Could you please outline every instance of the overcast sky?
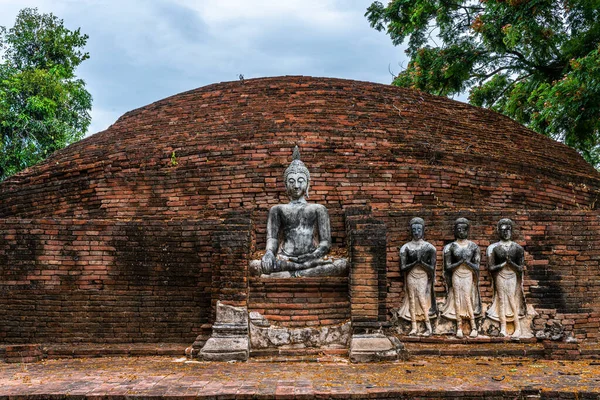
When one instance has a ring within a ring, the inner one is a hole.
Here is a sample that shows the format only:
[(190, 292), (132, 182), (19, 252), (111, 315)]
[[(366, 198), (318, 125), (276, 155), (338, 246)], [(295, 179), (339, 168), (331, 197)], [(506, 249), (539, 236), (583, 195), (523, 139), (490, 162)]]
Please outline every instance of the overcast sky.
[(388, 68), (397, 74), (406, 62), (403, 48), (394, 47), (386, 35), (371, 28), (364, 14), (371, 0), (82, 0), (0, 0), (0, 26), (12, 27), (19, 9), (26, 7), (37, 7), (41, 13), (52, 13), (63, 20), (67, 29), (79, 28), (90, 37), (86, 48), (91, 58), (82, 63), (77, 71), (78, 76), (84, 79), (93, 98), (91, 134), (105, 129), (124, 113), (174, 94), (218, 82), (237, 80), (240, 73), (247, 79), (266, 76), (301, 75), (343, 78), (390, 84), (392, 78)]

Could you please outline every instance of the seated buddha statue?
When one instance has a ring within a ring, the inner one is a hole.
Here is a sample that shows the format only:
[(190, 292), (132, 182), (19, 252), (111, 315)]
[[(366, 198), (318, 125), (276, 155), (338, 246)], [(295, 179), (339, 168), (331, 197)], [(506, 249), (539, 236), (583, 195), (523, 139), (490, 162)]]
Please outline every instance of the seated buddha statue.
[(261, 260), (255, 260), (250, 263), (251, 274), (266, 277), (304, 277), (327, 276), (345, 276), (348, 272), (348, 264), (346, 259), (327, 256), (331, 246), (331, 237), (329, 216), (326, 208), (322, 205), (307, 202), (310, 180), (310, 174), (305, 164), (301, 161), (298, 146), (293, 150), (293, 160), (284, 173), (284, 180), (287, 194), (290, 199), (289, 203), (276, 205), (271, 208), (268, 215), (266, 252)]

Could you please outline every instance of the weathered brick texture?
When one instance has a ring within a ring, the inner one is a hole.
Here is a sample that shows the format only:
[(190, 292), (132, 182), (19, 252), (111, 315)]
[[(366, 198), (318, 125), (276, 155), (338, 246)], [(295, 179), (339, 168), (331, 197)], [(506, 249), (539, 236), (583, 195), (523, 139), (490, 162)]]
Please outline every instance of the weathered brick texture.
[(348, 294), (348, 277), (322, 277), (295, 279), (281, 279), (252, 277), (250, 281), (250, 295), (248, 305), (249, 311), (256, 311), (260, 313), (276, 325), (289, 327), (320, 326), (336, 325), (347, 321), (350, 317), (350, 304)]
[(386, 267), (386, 227), (383, 223), (372, 218), (371, 209), (367, 207), (349, 207), (346, 211), (346, 226), (349, 243), (351, 266), (349, 277), (351, 305), (351, 320), (357, 325), (376, 327), (378, 323), (386, 321), (387, 272)]
[(0, 342), (23, 343), (42, 340), (49, 342), (190, 342), (198, 335), (201, 324), (209, 322), (212, 268), (211, 261), (215, 252), (211, 239), (215, 230), (222, 229), (218, 220), (192, 221), (158, 221), (134, 222), (98, 220), (51, 219), (43, 220), (6, 219), (0, 221), (0, 304)]
[(240, 213), (235, 215), (230, 215), (219, 227), (214, 233), (212, 239), (214, 252), (211, 259), (212, 273), (212, 310), (215, 311), (217, 301), (221, 301), (234, 306), (246, 306), (248, 294), (248, 263), (251, 247), (251, 219), (249, 213)]
[(6, 346), (4, 350), (4, 361), (8, 363), (27, 363), (36, 362), (41, 360), (43, 356), (42, 346), (39, 344), (27, 344), (23, 345), (14, 345)]
[[(600, 177), (575, 151), (527, 129), (501, 115), (447, 99), (386, 85), (326, 78), (284, 77), (215, 84), (173, 96), (125, 114), (110, 128), (59, 151), (44, 162), (0, 183), (0, 342), (10, 343), (98, 341), (103, 342), (191, 342), (196, 336), (208, 333), (216, 300), (242, 305), (248, 304), (276, 316), (274, 308), (259, 297), (281, 291), (284, 304), (296, 304), (294, 293), (313, 293), (319, 304), (339, 304), (349, 294), (352, 308), (318, 319), (321, 325), (349, 313), (355, 322), (383, 323), (401, 300), (403, 287), (398, 266), (398, 247), (409, 239), (406, 224), (416, 214), (428, 221), (427, 237), (439, 250), (452, 239), (451, 223), (459, 215), (473, 220), (472, 239), (484, 250), (496, 237), (494, 231), (498, 218), (511, 216), (517, 224), (517, 241), (527, 249), (526, 296), (541, 314), (535, 322), (538, 327), (556, 319), (577, 337), (598, 342), (600, 315), (600, 226), (597, 211)], [(309, 201), (326, 205), (331, 216), (333, 249), (351, 251), (354, 272), (349, 278), (347, 294), (335, 285), (326, 290), (316, 284), (298, 288), (262, 287), (246, 277), (248, 260), (264, 249), (266, 218), (269, 207), (287, 201), (281, 179), (296, 143), (312, 175)], [(491, 300), (489, 277), (484, 267), (481, 278), (483, 301)], [(372, 210), (363, 222), (352, 210)], [(439, 271), (435, 291), (440, 297), (444, 289)]]
[(524, 247), (526, 255), (526, 268), (523, 281), (526, 299), (540, 315), (534, 322), (536, 329), (542, 329), (547, 321), (556, 320), (577, 338), (598, 341), (600, 329), (600, 242), (600, 215), (591, 211), (530, 211), (507, 209), (503, 211), (476, 210), (462, 211), (396, 211), (376, 213), (377, 218), (385, 222), (388, 227), (387, 259), (388, 269), (388, 306), (390, 310), (399, 307), (402, 300), (403, 284), (399, 263), (399, 247), (410, 239), (408, 224), (411, 218), (418, 215), (426, 220), (425, 239), (437, 247), (436, 292), (437, 298), (445, 298), (442, 249), (444, 245), (453, 241), (453, 223), (457, 217), (466, 217), (472, 222), (470, 239), (479, 246), (482, 254), (480, 279), (481, 301), (490, 305), (492, 297), (491, 277), (488, 272), (485, 251), (490, 244), (498, 241), (496, 226), (499, 219), (509, 217), (516, 223), (513, 239)]
[(311, 170), (311, 200), (326, 205), (331, 212), (353, 204), (369, 204), (375, 209), (404, 208), (525, 208), (558, 209), (595, 208), (599, 186), (598, 174), (573, 150), (535, 133), (496, 113), (439, 97), (386, 85), (335, 79), (300, 77), (284, 77), (215, 84), (177, 95), (127, 113), (106, 131), (91, 136), (56, 153), (45, 162), (6, 180), (0, 187), (0, 217), (39, 217), (188, 219), (209, 212), (264, 209), (287, 200), (280, 177), (289, 163), (293, 145), (299, 144), (303, 159)]

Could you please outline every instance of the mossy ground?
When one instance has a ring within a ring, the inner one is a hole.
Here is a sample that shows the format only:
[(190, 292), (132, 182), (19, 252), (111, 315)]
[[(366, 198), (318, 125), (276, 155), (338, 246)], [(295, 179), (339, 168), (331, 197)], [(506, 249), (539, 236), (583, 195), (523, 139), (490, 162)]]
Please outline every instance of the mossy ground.
[(568, 361), (502, 357), (420, 357), (409, 361), (367, 364), (350, 364), (345, 359), (332, 357), (319, 362), (289, 362), (281, 363), (253, 361), (241, 363), (189, 362), (185, 358), (167, 357), (106, 357), (98, 358), (49, 360), (31, 364), (0, 364), (0, 396), (31, 397), (80, 397), (100, 396), (104, 398), (146, 397), (151, 396), (190, 398), (320, 398), (338, 397), (369, 398), (410, 396), (429, 397), (501, 397), (512, 398), (537, 393), (544, 397), (600, 397), (600, 362), (592, 360)]

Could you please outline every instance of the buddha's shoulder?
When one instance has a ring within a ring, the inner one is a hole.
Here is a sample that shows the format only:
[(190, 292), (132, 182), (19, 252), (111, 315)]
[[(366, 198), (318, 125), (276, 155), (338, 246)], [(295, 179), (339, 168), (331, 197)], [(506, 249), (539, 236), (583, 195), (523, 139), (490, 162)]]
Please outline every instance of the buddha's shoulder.
[(436, 250), (435, 246), (432, 244), (426, 241), (424, 241), (423, 246), (423, 248), (429, 251), (431, 251), (435, 252)]
[(501, 242), (497, 242), (490, 244), (487, 248), (486, 253), (488, 256), (491, 255), (495, 248), (496, 248), (501, 245)]
[(475, 242), (468, 240), (466, 244), (466, 248), (472, 251), (477, 250), (479, 250), (479, 247)]
[[(326, 207), (320, 204), (314, 203), (307, 203), (300, 207), (305, 211), (314, 212), (327, 212)], [(272, 212), (276, 212), (294, 209), (299, 210), (298, 205), (294, 206), (290, 204), (278, 204), (271, 207), (270, 210)]]
[(307, 203), (306, 206), (306, 208), (312, 211), (321, 212), (327, 212), (327, 208), (324, 206), (320, 204), (316, 203)]
[(286, 204), (279, 204), (272, 206), (269, 211), (270, 214), (278, 214), (285, 210), (286, 208)]

